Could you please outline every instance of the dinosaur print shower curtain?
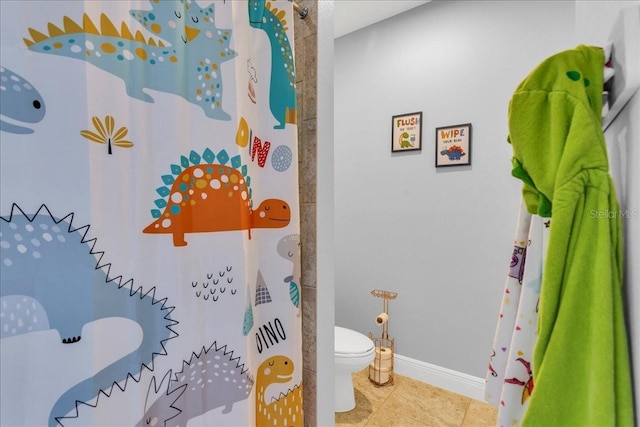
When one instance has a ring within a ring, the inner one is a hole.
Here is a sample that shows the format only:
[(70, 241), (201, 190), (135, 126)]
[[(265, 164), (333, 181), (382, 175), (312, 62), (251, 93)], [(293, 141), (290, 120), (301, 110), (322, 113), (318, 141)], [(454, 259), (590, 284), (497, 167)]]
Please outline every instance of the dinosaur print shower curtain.
[(0, 424), (4, 426), (143, 426), (205, 425), (210, 426), (299, 426), (303, 425), (297, 127), (292, 5), (289, 1), (237, 0), (1, 1), (0, 122), (0, 290), (1, 371)]

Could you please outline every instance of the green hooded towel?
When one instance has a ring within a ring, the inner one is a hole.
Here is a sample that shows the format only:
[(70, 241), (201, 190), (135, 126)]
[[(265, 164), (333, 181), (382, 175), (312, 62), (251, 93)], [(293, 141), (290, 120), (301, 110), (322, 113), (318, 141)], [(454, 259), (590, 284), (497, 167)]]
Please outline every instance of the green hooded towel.
[(622, 280), (623, 275), (622, 224), (613, 182), (609, 174), (607, 153), (601, 124), (604, 54), (598, 47), (579, 46), (550, 57), (541, 64), (519, 85), (510, 102), (509, 111), (509, 139), (513, 149), (513, 175), (524, 181), (523, 194), (529, 213), (552, 218), (539, 304), (538, 335), (533, 358), (534, 388), (522, 426), (632, 426), (634, 422), (630, 364), (623, 303)]

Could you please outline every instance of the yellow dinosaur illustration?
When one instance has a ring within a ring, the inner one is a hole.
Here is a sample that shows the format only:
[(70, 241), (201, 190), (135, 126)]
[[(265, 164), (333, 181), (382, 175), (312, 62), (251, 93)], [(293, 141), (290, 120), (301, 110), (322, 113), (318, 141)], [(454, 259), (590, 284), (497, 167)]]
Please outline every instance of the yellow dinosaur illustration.
[(256, 427), (262, 427), (271, 426), (303, 427), (302, 396), (303, 389), (301, 384), (296, 385), (285, 394), (281, 392), (279, 398), (272, 398), (272, 402), (267, 402), (265, 393), (269, 385), (276, 383), (286, 383), (291, 380), (294, 370), (294, 365), (291, 359), (283, 355), (277, 355), (266, 360), (258, 367), (256, 382)]

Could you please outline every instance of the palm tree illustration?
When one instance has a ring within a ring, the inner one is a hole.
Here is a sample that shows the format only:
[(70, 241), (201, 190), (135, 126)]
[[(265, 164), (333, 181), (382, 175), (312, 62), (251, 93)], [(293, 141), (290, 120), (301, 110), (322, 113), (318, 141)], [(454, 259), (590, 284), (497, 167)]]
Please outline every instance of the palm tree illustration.
[(107, 114), (104, 119), (104, 124), (99, 117), (95, 116), (92, 117), (93, 124), (97, 132), (86, 130), (80, 131), (80, 134), (85, 138), (93, 142), (104, 144), (107, 144), (108, 148), (108, 154), (112, 155), (112, 145), (124, 148), (130, 148), (135, 144), (132, 142), (124, 139), (128, 133), (128, 129), (123, 126), (114, 132), (115, 126), (115, 121), (113, 117)]

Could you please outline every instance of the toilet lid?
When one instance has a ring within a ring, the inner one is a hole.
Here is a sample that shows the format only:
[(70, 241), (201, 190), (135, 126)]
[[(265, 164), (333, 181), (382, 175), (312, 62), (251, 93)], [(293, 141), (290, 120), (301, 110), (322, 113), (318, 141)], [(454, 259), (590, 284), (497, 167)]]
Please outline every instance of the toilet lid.
[(372, 352), (374, 345), (373, 341), (366, 336), (356, 331), (337, 326), (335, 328), (335, 336), (334, 343), (336, 355), (358, 355)]

